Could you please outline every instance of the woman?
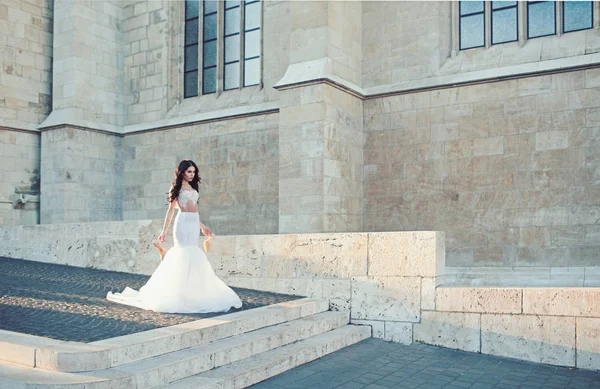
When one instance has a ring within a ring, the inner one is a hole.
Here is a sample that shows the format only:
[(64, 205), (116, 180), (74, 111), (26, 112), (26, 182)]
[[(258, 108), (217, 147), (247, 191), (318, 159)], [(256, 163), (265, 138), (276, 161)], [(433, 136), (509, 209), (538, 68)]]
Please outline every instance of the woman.
[(196, 164), (189, 159), (180, 162), (175, 174), (175, 178), (169, 192), (168, 201), (170, 205), (166, 215), (162, 231), (158, 238), (158, 242), (163, 243), (175, 209), (179, 209), (173, 228), (174, 246), (166, 254), (159, 243), (154, 243), (163, 258), (160, 264), (146, 284), (141, 288), (139, 292), (128, 287), (121, 293), (108, 292), (107, 299), (112, 301), (158, 312), (173, 313), (193, 313), (228, 312), (232, 307), (239, 308), (243, 305), (238, 295), (216, 276), (204, 253), (198, 246), (200, 229), (205, 236), (212, 238), (214, 234), (199, 219), (197, 203), (199, 197), (198, 190), (200, 181)]

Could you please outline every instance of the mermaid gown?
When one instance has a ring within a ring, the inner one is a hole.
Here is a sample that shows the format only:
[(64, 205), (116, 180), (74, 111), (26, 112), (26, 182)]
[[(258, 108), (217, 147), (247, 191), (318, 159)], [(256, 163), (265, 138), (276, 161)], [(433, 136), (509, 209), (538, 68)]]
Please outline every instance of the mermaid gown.
[[(205, 254), (198, 245), (200, 233), (200, 222), (198, 212), (185, 212), (180, 210), (176, 216), (173, 228), (174, 245), (165, 255), (163, 260), (144, 286), (138, 291), (128, 287), (121, 293), (108, 292), (107, 299), (114, 302), (129, 305), (148, 310), (167, 313), (193, 313), (226, 312), (232, 308), (240, 308), (242, 303), (238, 295), (221, 280), (214, 272)], [(194, 190), (182, 190), (178, 198), (178, 204), (184, 211), (187, 204), (195, 204), (198, 199), (198, 193)]]

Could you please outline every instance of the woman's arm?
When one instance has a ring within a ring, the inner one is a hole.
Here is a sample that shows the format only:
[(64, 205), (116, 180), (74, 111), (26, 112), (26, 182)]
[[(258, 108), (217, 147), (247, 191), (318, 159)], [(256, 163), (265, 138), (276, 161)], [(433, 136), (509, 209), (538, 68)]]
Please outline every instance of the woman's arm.
[(212, 236), (213, 234), (213, 232), (200, 221), (200, 226), (202, 233), (206, 236)]
[(170, 203), (170, 204), (166, 214), (162, 230), (161, 235), (160, 235), (163, 241), (168, 231), (168, 229), (171, 223), (175, 208), (175, 203), (176, 199)]

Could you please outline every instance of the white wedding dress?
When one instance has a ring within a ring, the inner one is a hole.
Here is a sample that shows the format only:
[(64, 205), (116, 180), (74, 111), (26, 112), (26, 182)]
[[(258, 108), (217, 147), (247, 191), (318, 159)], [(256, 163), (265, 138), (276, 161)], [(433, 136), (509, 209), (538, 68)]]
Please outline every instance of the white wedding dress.
[(185, 212), (185, 206), (197, 203), (199, 193), (194, 190), (181, 190), (177, 201), (180, 209), (175, 219), (173, 229), (174, 245), (165, 255), (163, 260), (145, 285), (138, 291), (128, 287), (121, 293), (108, 292), (107, 299), (111, 301), (157, 312), (172, 313), (195, 313), (226, 312), (232, 308), (240, 308), (242, 303), (238, 295), (221, 280), (214, 272), (204, 252), (199, 246), (200, 224), (198, 212)]

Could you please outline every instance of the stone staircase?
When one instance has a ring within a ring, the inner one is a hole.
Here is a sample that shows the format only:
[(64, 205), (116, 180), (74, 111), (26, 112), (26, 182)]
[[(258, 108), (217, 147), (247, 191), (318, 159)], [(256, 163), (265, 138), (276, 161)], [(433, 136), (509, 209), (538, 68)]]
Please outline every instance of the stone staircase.
[[(329, 302), (325, 300), (302, 299), (274, 305), (126, 336), (86, 344), (73, 342), (46, 341), (42, 344), (35, 344), (35, 337), (17, 334), (11, 342), (0, 355), (4, 360), (0, 362), (0, 388), (75, 388), (98, 389), (194, 388), (229, 389), (246, 387), (370, 337), (371, 327), (349, 325), (349, 313), (329, 311)], [(34, 356), (32, 368), (22, 364), (29, 364), (24, 356)]]

